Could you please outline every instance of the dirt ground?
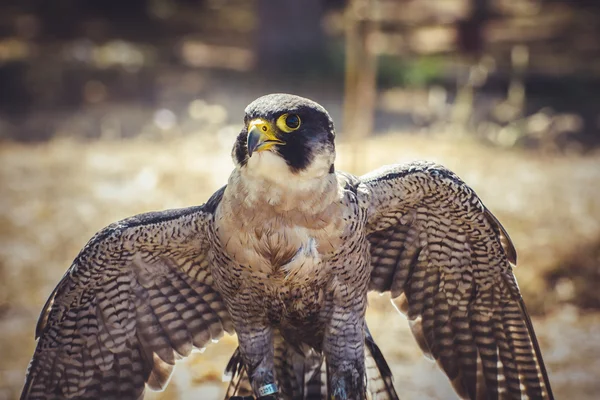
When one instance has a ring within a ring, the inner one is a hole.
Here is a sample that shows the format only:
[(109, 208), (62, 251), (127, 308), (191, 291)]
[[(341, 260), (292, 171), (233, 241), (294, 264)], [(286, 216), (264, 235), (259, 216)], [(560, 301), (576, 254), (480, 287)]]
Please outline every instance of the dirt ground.
[[(229, 152), (239, 126), (228, 126), (214, 131), (156, 141), (136, 140), (83, 142), (70, 139), (55, 139), (43, 144), (31, 145), (4, 143), (0, 146), (0, 355), (0, 400), (17, 398), (23, 382), (25, 370), (34, 348), (34, 327), (39, 312), (47, 297), (79, 250), (94, 233), (111, 222), (142, 212), (200, 204), (225, 183), (232, 168)], [(382, 165), (419, 159), (438, 161), (458, 173), (477, 193), (508, 230), (519, 253), (519, 267), (515, 270), (527, 304), (536, 316), (534, 322), (549, 371), (556, 398), (595, 399), (600, 391), (600, 313), (592, 307), (580, 308), (578, 300), (584, 296), (592, 300), (586, 304), (598, 304), (597, 282), (586, 277), (599, 275), (599, 252), (591, 251), (600, 247), (600, 155), (574, 156), (538, 155), (517, 150), (497, 150), (462, 139), (390, 134), (354, 144), (338, 144), (338, 169), (361, 173)], [(456, 399), (445, 378), (432, 363), (421, 356), (403, 317), (397, 315), (385, 297), (373, 296), (368, 316), (369, 326), (392, 367), (397, 389), (403, 399)], [(152, 399), (217, 399), (223, 394), (222, 372), (236, 342), (234, 337), (224, 337), (220, 343), (181, 362), (167, 391), (146, 396)], [(565, 272), (564, 265), (575, 266)]]

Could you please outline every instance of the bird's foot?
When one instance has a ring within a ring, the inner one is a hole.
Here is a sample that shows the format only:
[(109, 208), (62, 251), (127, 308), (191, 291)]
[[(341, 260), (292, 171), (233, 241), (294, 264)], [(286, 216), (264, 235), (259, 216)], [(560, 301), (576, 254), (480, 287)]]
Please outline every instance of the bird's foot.
[(364, 379), (364, 374), (359, 372), (356, 366), (342, 366), (331, 372), (332, 372), (330, 379), (330, 394), (332, 400), (361, 400), (367, 397), (365, 391), (366, 391)]

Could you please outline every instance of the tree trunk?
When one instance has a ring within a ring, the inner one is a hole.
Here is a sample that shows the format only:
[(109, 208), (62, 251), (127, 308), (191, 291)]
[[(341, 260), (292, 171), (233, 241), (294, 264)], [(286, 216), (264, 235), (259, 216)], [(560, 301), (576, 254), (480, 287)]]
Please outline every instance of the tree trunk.
[(376, 86), (377, 56), (373, 38), (378, 28), (377, 19), (375, 15), (377, 8), (376, 0), (352, 0), (346, 11), (346, 72), (344, 110), (344, 122), (343, 127), (344, 135), (354, 142), (353, 161), (353, 168), (355, 173), (362, 168), (362, 157), (358, 142), (366, 137), (371, 135), (374, 128), (374, 118), (376, 98)]

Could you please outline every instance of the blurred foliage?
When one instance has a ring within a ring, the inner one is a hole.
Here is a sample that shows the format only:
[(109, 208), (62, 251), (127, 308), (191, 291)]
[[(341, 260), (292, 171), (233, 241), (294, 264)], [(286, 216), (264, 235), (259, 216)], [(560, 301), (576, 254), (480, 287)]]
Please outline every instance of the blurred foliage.
[[(310, 0), (306, 2), (261, 0), (137, 0), (123, 5), (116, 0), (64, 1), (52, 7), (40, 0), (21, 2), (14, 0), (0, 3), (0, 131), (0, 137), (27, 141), (44, 140), (59, 134), (80, 132), (84, 137), (98, 137), (107, 123), (127, 138), (145, 131), (148, 116), (165, 108), (178, 115), (195, 99), (220, 102), (230, 115), (237, 115), (242, 97), (246, 102), (266, 91), (287, 91), (327, 98), (337, 106), (343, 102), (346, 49), (343, 42), (348, 16), (346, 2)], [(381, 94), (376, 105), (375, 130), (443, 131), (449, 134), (468, 133), (493, 146), (531, 148), (557, 152), (586, 152), (600, 144), (600, 8), (583, 2), (520, 0), (473, 0), (480, 8), (469, 7), (471, 0), (450, 0), (445, 2), (380, 0), (367, 3), (376, 8), (367, 14), (377, 22), (377, 28), (366, 40), (378, 56), (377, 81)], [(430, 98), (421, 106), (387, 95), (399, 88)], [(474, 70), (481, 70), (479, 82), (471, 82)], [(526, 58), (518, 62), (513, 56), (521, 52)], [(515, 101), (514, 94), (521, 91), (521, 98)], [(379, 107), (385, 97), (386, 109)]]
[(547, 272), (545, 278), (556, 296), (556, 301), (573, 305), (586, 310), (600, 310), (600, 294), (598, 290), (598, 282), (600, 282), (600, 237), (588, 243), (582, 243), (575, 246), (573, 250), (557, 263), (557, 267)]
[(432, 56), (426, 56), (405, 60), (397, 56), (383, 55), (378, 58), (378, 69), (377, 73), (378, 85), (382, 87), (395, 87), (399, 86), (422, 87), (426, 87), (434, 83), (441, 81), (444, 76), (444, 61), (438, 57)]

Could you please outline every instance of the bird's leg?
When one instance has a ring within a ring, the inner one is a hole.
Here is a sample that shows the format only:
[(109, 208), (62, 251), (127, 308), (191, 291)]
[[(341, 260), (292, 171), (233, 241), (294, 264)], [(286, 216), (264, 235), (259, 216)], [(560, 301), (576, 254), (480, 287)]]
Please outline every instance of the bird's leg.
[(248, 375), (255, 395), (260, 399), (269, 399), (270, 395), (278, 394), (274, 370), (274, 359), (273, 336), (272, 328), (269, 326), (246, 321), (238, 330), (236, 327), (242, 357), (247, 368)]
[(365, 384), (366, 376), (364, 362), (364, 313), (342, 307), (335, 307), (325, 335), (324, 350), (326, 356), (329, 398), (333, 400), (362, 400), (366, 398), (366, 388)]

